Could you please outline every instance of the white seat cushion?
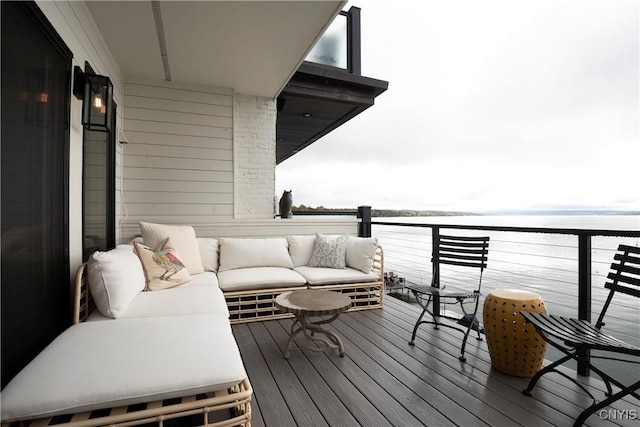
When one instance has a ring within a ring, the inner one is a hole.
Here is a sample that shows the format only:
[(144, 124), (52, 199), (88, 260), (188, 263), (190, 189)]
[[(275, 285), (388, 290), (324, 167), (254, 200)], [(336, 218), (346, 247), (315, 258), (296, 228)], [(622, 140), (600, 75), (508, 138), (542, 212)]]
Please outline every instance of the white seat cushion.
[(322, 267), (313, 267), (303, 266), (293, 269), (305, 278), (310, 286), (319, 285), (351, 283), (370, 282), (379, 280), (379, 276), (374, 272), (367, 273), (351, 268), (338, 269)]
[(167, 399), (224, 389), (238, 383), (247, 376), (227, 317), (210, 315), (198, 315), (114, 320), (73, 325), (50, 344), (1, 391), (2, 422), (24, 418), (32, 418)]
[(221, 290), (226, 291), (260, 289), (301, 286), (306, 283), (306, 279), (294, 271), (287, 268), (275, 267), (257, 267), (253, 268), (247, 268), (223, 271), (218, 273), (218, 277)]
[(150, 292), (142, 292), (137, 295), (121, 319), (132, 318), (166, 316), (176, 316), (194, 314), (216, 314), (228, 317), (229, 313), (223, 293), (218, 287), (199, 287), (183, 288), (181, 286), (173, 288)]
[(196, 274), (191, 276), (191, 281), (179, 286), (179, 288), (204, 287), (219, 287), (219, 282), (216, 273), (208, 271), (202, 272), (204, 273)]

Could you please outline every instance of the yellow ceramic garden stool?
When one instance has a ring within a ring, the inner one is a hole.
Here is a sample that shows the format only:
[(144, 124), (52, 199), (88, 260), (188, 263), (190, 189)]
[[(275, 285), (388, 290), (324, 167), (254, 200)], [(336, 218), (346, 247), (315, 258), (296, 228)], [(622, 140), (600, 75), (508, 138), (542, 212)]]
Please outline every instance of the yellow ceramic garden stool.
[(486, 297), (483, 308), (483, 320), (486, 338), (493, 368), (508, 374), (523, 377), (532, 377), (542, 366), (546, 350), (546, 343), (537, 333), (533, 325), (527, 324), (520, 311), (543, 313), (547, 312), (544, 302), (538, 294), (528, 291), (509, 289), (498, 289), (490, 292)]

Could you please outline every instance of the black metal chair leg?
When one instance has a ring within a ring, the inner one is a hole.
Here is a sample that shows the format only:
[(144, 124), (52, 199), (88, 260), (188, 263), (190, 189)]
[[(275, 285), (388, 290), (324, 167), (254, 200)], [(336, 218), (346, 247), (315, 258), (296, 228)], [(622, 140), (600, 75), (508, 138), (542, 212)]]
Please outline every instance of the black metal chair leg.
[(555, 371), (555, 367), (560, 365), (569, 360), (573, 358), (570, 354), (560, 359), (545, 367), (536, 373), (531, 379), (527, 387), (522, 393), (528, 396), (532, 396), (532, 391), (536, 384), (539, 379), (544, 375), (550, 372)]
[(471, 330), (473, 324), (473, 320), (468, 327), (463, 339), (461, 349), (461, 355), (459, 356), (459, 360), (464, 362), (465, 360), (466, 362), (466, 358), (464, 355), (467, 340)]
[(635, 395), (633, 391), (640, 389), (640, 381), (636, 382), (628, 387), (623, 389), (619, 392), (612, 395), (608, 398), (598, 403), (591, 406), (583, 411), (576, 419), (572, 427), (578, 427), (584, 424), (587, 418), (599, 410), (624, 397), (630, 394)]
[(414, 327), (411, 339), (409, 343), (410, 346), (414, 346), (415, 345), (414, 341), (417, 333), (418, 328), (424, 315), (427, 310), (426, 307), (424, 307), (422, 312), (417, 321)]

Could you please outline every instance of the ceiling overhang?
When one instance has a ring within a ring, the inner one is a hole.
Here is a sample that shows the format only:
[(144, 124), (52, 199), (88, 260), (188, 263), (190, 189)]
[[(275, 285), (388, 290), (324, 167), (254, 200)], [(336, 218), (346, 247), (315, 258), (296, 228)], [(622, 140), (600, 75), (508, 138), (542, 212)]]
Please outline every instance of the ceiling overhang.
[(278, 108), (276, 132), (276, 164), (280, 163), (345, 123), (374, 104), (374, 99), (388, 88), (388, 82), (353, 74), (345, 70), (309, 62), (304, 62), (298, 69), (278, 97)]
[[(326, 1), (85, 1), (125, 81), (128, 76), (166, 80), (165, 64), (169, 67), (172, 81), (230, 88), (242, 94), (271, 98), (276, 98), (306, 56), (347, 1)], [(167, 55), (161, 54), (159, 38), (164, 38)], [(159, 15), (161, 19), (162, 37), (157, 27)]]

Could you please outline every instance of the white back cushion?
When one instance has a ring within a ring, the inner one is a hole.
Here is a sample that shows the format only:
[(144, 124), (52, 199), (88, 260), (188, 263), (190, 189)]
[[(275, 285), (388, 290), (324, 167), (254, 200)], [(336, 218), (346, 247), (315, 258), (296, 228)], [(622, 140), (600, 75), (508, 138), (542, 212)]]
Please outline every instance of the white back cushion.
[(89, 258), (87, 269), (90, 290), (100, 313), (107, 317), (118, 318), (124, 314), (133, 300), (145, 287), (145, 278), (141, 263), (136, 255), (129, 249), (117, 248), (106, 252), (96, 252)]
[(315, 243), (315, 235), (289, 235), (287, 239), (289, 246), (289, 251), (294, 267), (303, 266), (308, 265), (312, 255)]
[(203, 267), (205, 271), (217, 272), (219, 265), (219, 245), (217, 239), (209, 238), (197, 238), (198, 243)]
[(201, 258), (199, 245), (193, 227), (180, 225), (169, 225), (140, 222), (140, 227), (144, 244), (150, 247), (157, 249), (164, 243), (167, 238), (171, 239), (173, 246), (181, 256), (182, 261), (190, 274), (198, 274), (204, 271)]
[(374, 258), (378, 244), (378, 238), (365, 238), (350, 236), (347, 242), (346, 257), (346, 266), (368, 273), (372, 270)]
[(256, 239), (222, 238), (219, 240), (220, 248), (220, 262), (219, 271), (255, 267), (280, 267), (292, 269), (293, 265), (288, 249), (288, 245), (287, 238), (260, 238)]

